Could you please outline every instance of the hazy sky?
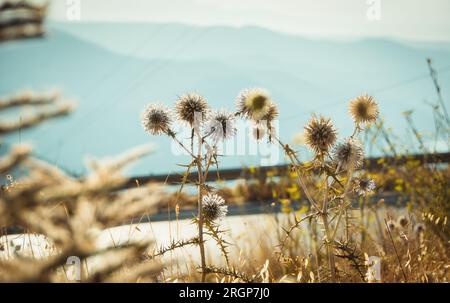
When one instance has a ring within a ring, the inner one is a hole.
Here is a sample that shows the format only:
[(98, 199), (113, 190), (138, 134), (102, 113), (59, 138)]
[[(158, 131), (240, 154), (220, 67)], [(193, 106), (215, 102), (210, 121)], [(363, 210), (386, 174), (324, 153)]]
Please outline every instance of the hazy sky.
[(68, 21), (68, 12), (73, 13), (79, 1), (80, 21), (130, 21), (173, 22), (203, 25), (229, 25), (233, 26), (252, 25), (261, 26), (277, 31), (317, 37), (348, 38), (376, 36), (415, 40), (450, 41), (450, 0), (263, 0), (53, 0), (50, 15), (51, 19), (62, 21)]

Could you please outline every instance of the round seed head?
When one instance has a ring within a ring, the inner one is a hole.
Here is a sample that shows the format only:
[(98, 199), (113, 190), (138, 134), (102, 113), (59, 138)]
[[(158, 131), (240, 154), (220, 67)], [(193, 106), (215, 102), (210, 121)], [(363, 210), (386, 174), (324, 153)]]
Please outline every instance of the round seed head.
[(354, 187), (355, 192), (362, 196), (365, 196), (373, 192), (376, 186), (376, 185), (373, 179), (367, 178), (360, 178), (355, 181), (355, 189)]
[(262, 89), (257, 88), (243, 90), (239, 95), (236, 100), (237, 108), (238, 113), (244, 117), (249, 119), (256, 120), (262, 120), (264, 116), (268, 114), (271, 104), (272, 104), (270, 96), (268, 92)]
[(220, 140), (225, 140), (231, 138), (236, 135), (235, 118), (233, 114), (226, 111), (222, 109), (223, 110), (216, 111), (211, 114), (206, 127), (206, 135), (211, 135), (215, 143)]
[(205, 220), (209, 222), (213, 222), (221, 219), (225, 217), (228, 212), (228, 208), (225, 204), (225, 200), (220, 196), (216, 194), (208, 194), (202, 197), (202, 213)]
[(171, 118), (168, 109), (164, 105), (160, 104), (149, 104), (144, 110), (141, 114), (141, 123), (144, 129), (148, 132), (153, 135), (168, 134), (170, 131)]
[(387, 223), (387, 227), (391, 233), (392, 232), (395, 231), (397, 227), (397, 223), (395, 221), (391, 220), (390, 219)]
[(378, 116), (379, 112), (377, 103), (373, 97), (366, 94), (357, 97), (351, 101), (349, 107), (349, 111), (353, 119), (357, 124), (364, 123), (369, 124), (375, 122)]
[(178, 119), (186, 123), (192, 127), (194, 126), (194, 122), (198, 119), (197, 123), (202, 122), (206, 117), (209, 111), (209, 107), (207, 102), (205, 98), (199, 94), (193, 93), (188, 93), (178, 98), (178, 99), (175, 105), (175, 112)]
[(364, 151), (362, 145), (358, 139), (347, 138), (344, 142), (338, 144), (334, 150), (334, 159), (340, 167), (345, 170), (356, 169), (362, 166), (364, 159)]
[(337, 135), (336, 131), (330, 119), (320, 116), (320, 118), (313, 116), (305, 128), (304, 137), (305, 143), (318, 154), (322, 155), (328, 151), (332, 147), (336, 141)]
[(409, 218), (408, 220), (407, 216), (402, 215), (398, 217), (397, 220), (398, 225), (404, 228), (409, 224)]
[(425, 232), (426, 228), (424, 224), (422, 223), (417, 223), (414, 227), (414, 233), (417, 235), (419, 235)]

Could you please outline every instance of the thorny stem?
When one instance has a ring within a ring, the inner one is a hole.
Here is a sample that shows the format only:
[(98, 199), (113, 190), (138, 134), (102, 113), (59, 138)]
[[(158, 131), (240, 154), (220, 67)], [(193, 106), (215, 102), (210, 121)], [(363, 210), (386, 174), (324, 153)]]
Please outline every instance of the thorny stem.
[(327, 240), (326, 247), (331, 277), (331, 282), (335, 283), (336, 279), (335, 262), (334, 255), (332, 247), (333, 243), (331, 237), (330, 231), (327, 214), (326, 213), (324, 214), (323, 212), (322, 216), (326, 237), (326, 242)]
[[(349, 239), (349, 233), (348, 228), (349, 224), (348, 219), (348, 215), (347, 206), (351, 206), (351, 202), (352, 201), (348, 202), (348, 194), (350, 187), (351, 179), (354, 169), (350, 168), (347, 173), (347, 181), (344, 188), (343, 201), (341, 209), (339, 211), (339, 216), (337, 222), (338, 222), (335, 227), (332, 238), (333, 240), (338, 228), (338, 223), (340, 222), (342, 214), (344, 213), (345, 215), (345, 230), (346, 240), (348, 243)], [(361, 129), (361, 127), (357, 124), (354, 129), (353, 134), (352, 132), (351, 138), (353, 138), (360, 133)], [(338, 164), (338, 166), (335, 173), (337, 174), (339, 172), (341, 164)]]
[(310, 225), (312, 233), (312, 237), (313, 243), (312, 241), (313, 246), (313, 250), (315, 254), (316, 265), (316, 269), (317, 275), (319, 281), (321, 280), (320, 269), (320, 262), (321, 264), (320, 255), (320, 250), (317, 244), (317, 223), (312, 220), (313, 219), (311, 216), (310, 221)]
[(191, 133), (190, 144), (192, 154), (194, 151), (194, 140), (195, 132), (194, 128), (192, 128)]
[(362, 249), (364, 246), (366, 235), (365, 215), (365, 208), (368, 198), (367, 196), (363, 197), (360, 197), (360, 226), (361, 244), (360, 244)]
[(322, 218), (326, 235), (326, 239), (327, 243), (326, 247), (329, 265), (331, 276), (331, 281), (334, 282), (336, 281), (335, 262), (334, 255), (332, 247), (333, 240), (330, 231), (328, 219), (328, 176), (325, 176), (325, 191), (322, 212)]
[(168, 135), (181, 147), (194, 159), (196, 158), (192, 151), (191, 151), (177, 138), (173, 132), (169, 132)]
[[(322, 212), (322, 218), (324, 226), (326, 237), (327, 243), (327, 252), (332, 282), (335, 282), (336, 279), (335, 262), (332, 246), (340, 221), (342, 213), (342, 209), (340, 213), (334, 230), (331, 234), (331, 232), (328, 220), (328, 196), (329, 186), (328, 179), (329, 175), (325, 175), (325, 191)], [(344, 201), (343, 205), (347, 204), (346, 202), (348, 193), (350, 186), (350, 182), (353, 169), (348, 169), (348, 179), (345, 187), (344, 194)], [(358, 135), (361, 129), (357, 123), (351, 136), (352, 140), (356, 135)], [(343, 209), (346, 214), (346, 230), (348, 225), (347, 218), (347, 214), (346, 209)], [(336, 170), (337, 174), (341, 165), (339, 164)], [(325, 166), (324, 160), (322, 160), (322, 166)], [(348, 238), (348, 231), (347, 236)]]
[(351, 207), (351, 201), (348, 201), (348, 194), (350, 187), (351, 180), (353, 171), (351, 168), (348, 172), (347, 177), (347, 181), (345, 187), (343, 201), (344, 208), (343, 210), (345, 214), (345, 228), (346, 240), (348, 243), (349, 239), (349, 219), (348, 214), (347, 205)]
[(300, 172), (297, 166), (301, 163), (300, 162), (293, 154), (293, 152), (288, 146), (283, 144), (277, 136), (273, 135), (273, 136), (283, 149), (293, 165), (294, 168), (296, 172), (297, 178), (299, 182), (300, 185), (305, 193), (306, 196), (311, 205), (319, 212), (321, 212), (320, 208), (317, 205), (310, 194), (306, 186), (301, 177)]
[(319, 213), (312, 213), (308, 215), (307, 215), (299, 220), (296, 217), (295, 220), (295, 224), (294, 224), (287, 230), (285, 230), (286, 235), (283, 241), (281, 242), (280, 249), (283, 249), (289, 237), (290, 239), (291, 235), (291, 234), (295, 228), (296, 228), (304, 221), (308, 219), (309, 220), (310, 220)]
[[(300, 171), (299, 173), (298, 167), (299, 161), (295, 156), (290, 148), (282, 143), (280, 139), (276, 136), (274, 136), (275, 140), (279, 143), (294, 166), (298, 180), (310, 203), (317, 211), (321, 214), (324, 225), (326, 235), (327, 245), (327, 252), (332, 282), (335, 282), (336, 280), (335, 264), (334, 255), (331, 248), (332, 240), (328, 221), (327, 212), (327, 195), (326, 193), (324, 204), (324, 208), (321, 210), (314, 201), (310, 195), (308, 190), (306, 186), (300, 176)], [(328, 182), (326, 178), (327, 187), (325, 191), (328, 191)]]
[(228, 269), (230, 269), (230, 262), (227, 250), (226, 251), (226, 246), (227, 242), (224, 241), (220, 236), (221, 231), (217, 228), (214, 227), (218, 227), (213, 224), (213, 223), (206, 220), (205, 221), (205, 225), (208, 230), (209, 230), (209, 234), (216, 242), (219, 247), (224, 258), (226, 262), (227, 268)]
[(358, 123), (355, 127), (355, 128), (351, 136), (350, 137), (352, 140), (361, 130), (361, 128)]
[(201, 282), (205, 282), (206, 278), (206, 270), (205, 251), (203, 239), (203, 219), (202, 204), (203, 194), (202, 192), (204, 184), (204, 178), (202, 168), (202, 139), (200, 135), (198, 135), (198, 152), (197, 157), (198, 181), (198, 228), (199, 244), (201, 260), (202, 276)]
[(206, 180), (209, 172), (209, 168), (210, 168), (212, 162), (213, 154), (211, 154), (208, 158), (207, 163), (206, 161), (206, 166), (204, 176), (204, 180)]

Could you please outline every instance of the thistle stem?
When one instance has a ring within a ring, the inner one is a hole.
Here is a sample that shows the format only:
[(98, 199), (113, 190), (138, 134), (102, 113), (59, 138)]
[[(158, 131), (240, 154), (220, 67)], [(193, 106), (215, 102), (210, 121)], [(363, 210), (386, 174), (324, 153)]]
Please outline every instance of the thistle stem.
[(331, 236), (327, 213), (323, 213), (322, 216), (325, 232), (327, 242), (326, 245), (328, 259), (330, 272), (331, 276), (331, 282), (336, 282), (336, 278), (335, 263), (334, 254), (332, 248), (332, 236)]
[(336, 281), (335, 262), (334, 255), (332, 247), (333, 240), (333, 236), (331, 232), (330, 233), (330, 228), (328, 220), (328, 193), (329, 189), (328, 180), (328, 176), (325, 176), (324, 182), (325, 184), (325, 189), (323, 205), (322, 212), (322, 218), (326, 235), (326, 242), (327, 240), (326, 246), (329, 265), (329, 267), (331, 275), (331, 281), (334, 282)]
[(175, 134), (170, 134), (169, 132), (169, 136), (182, 148), (194, 159), (196, 158), (196, 156), (175, 136)]
[(297, 166), (300, 164), (298, 160), (293, 154), (292, 156), (292, 152), (290, 148), (284, 145), (278, 137), (274, 135), (275, 140), (278, 142), (283, 149), (293, 165), (296, 172), (299, 183), (305, 193), (306, 196), (311, 205), (320, 213), (321, 211), (320, 209), (313, 199), (308, 190), (300, 175), (300, 172)]
[(203, 239), (203, 219), (202, 204), (203, 194), (202, 192), (204, 184), (204, 178), (202, 168), (202, 140), (201, 136), (198, 136), (198, 150), (197, 157), (198, 181), (198, 228), (199, 246), (201, 259), (202, 277), (201, 281), (205, 283), (206, 277), (206, 270), (205, 251)]

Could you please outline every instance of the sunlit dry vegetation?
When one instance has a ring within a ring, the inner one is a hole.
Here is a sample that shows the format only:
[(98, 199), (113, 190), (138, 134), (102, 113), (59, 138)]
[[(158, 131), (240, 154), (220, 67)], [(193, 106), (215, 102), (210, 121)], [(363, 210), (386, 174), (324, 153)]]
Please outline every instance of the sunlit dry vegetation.
[[(168, 191), (166, 185), (151, 182), (124, 189), (131, 181), (122, 174), (122, 169), (152, 151), (145, 146), (115, 158), (87, 160), (88, 173), (80, 178), (69, 176), (58, 168), (34, 157), (31, 145), (13, 145), (0, 160), (0, 171), (3, 184), (0, 199), (0, 281), (39, 282), (384, 282), (449, 282), (449, 235), (450, 196), (448, 154), (438, 152), (415, 126), (412, 112), (405, 112), (404, 116), (415, 139), (409, 146), (400, 145), (383, 121), (383, 108), (373, 96), (362, 94), (349, 101), (348, 112), (354, 128), (348, 133), (338, 133), (331, 117), (313, 115), (303, 129), (299, 129), (301, 140), (313, 156), (309, 158), (297, 151), (294, 144), (283, 142), (274, 122), (283, 116), (271, 94), (266, 89), (252, 88), (239, 92), (233, 109), (212, 109), (205, 98), (196, 92), (181, 95), (170, 110), (164, 103), (150, 103), (141, 114), (141, 125), (150, 136), (166, 136), (191, 159), (185, 164), (175, 191)], [(284, 167), (244, 167), (242, 178), (231, 184), (222, 179), (220, 143), (232, 139), (240, 130), (236, 127), (238, 118), (251, 124), (251, 136), (258, 141), (264, 140), (280, 148), (287, 163)], [(5, 115), (0, 122), (0, 137), (4, 138), (54, 119), (60, 119), (74, 111), (74, 102), (65, 100), (60, 93), (24, 91), (0, 100), (0, 111), (4, 114), (27, 108), (27, 116)], [(189, 237), (170, 237), (168, 244), (159, 244), (147, 230), (152, 228), (151, 215), (172, 212), (176, 215), (167, 219), (178, 227), (195, 226)], [(449, 144), (450, 123), (436, 73), (428, 60), (431, 78), (436, 88), (438, 100), (431, 108), (436, 128), (431, 139)], [(229, 216), (230, 208), (257, 204), (265, 210), (258, 215)], [(1, 41), (30, 36), (15, 28), (15, 19), (0, 34)], [(389, 148), (382, 148), (383, 156), (369, 159), (366, 147), (380, 144)], [(174, 128), (175, 119), (191, 132), (188, 140), (181, 138)], [(126, 240), (117, 241), (114, 235), (119, 225), (129, 230)], [(37, 15), (39, 28), (46, 7), (31, 9)], [(187, 223), (178, 218), (181, 211), (189, 211), (191, 215)], [(237, 231), (229, 227), (239, 221), (245, 224)], [(15, 8), (6, 2), (0, 9), (11, 10)], [(101, 235), (106, 236), (108, 243), (99, 241)], [(418, 148), (420, 155), (411, 153)]]
[[(275, 214), (266, 220), (273, 220), (274, 237), (260, 235), (250, 227), (245, 233), (255, 233), (254, 248), (249, 254), (237, 247), (238, 259), (230, 261), (223, 244), (229, 241), (226, 232), (217, 230), (225, 236), (217, 241), (218, 248), (226, 258), (226, 266), (206, 265), (202, 272), (213, 273), (209, 278), (249, 281), (346, 282), (432, 282), (448, 280), (448, 228), (447, 221), (449, 210), (448, 165), (440, 154), (428, 151), (420, 156), (396, 153), (392, 149), (386, 156), (364, 161), (364, 146), (357, 137), (371, 137), (370, 141), (383, 140), (390, 142), (389, 135), (378, 120), (379, 110), (376, 102), (371, 96), (363, 95), (350, 102), (349, 110), (356, 126), (350, 136), (340, 141), (330, 119), (314, 115), (304, 130), (305, 142), (316, 155), (310, 161), (300, 162), (298, 153), (280, 141), (275, 130), (271, 128), (271, 120), (260, 120), (244, 115), (244, 118), (253, 120), (257, 139), (266, 139), (281, 146), (290, 162), (289, 168), (281, 170), (252, 167), (244, 169), (246, 177), (235, 186), (215, 189), (213, 185), (206, 185), (200, 189), (204, 194), (215, 193), (225, 197), (229, 204), (261, 203), (266, 205), (267, 212)], [(238, 97), (238, 110), (235, 116), (241, 116), (243, 111), (239, 106), (253, 105), (254, 100), (265, 100), (269, 105), (258, 104), (259, 109), (270, 108), (276, 110), (276, 104), (266, 92), (260, 89), (243, 91)], [(173, 193), (171, 207), (177, 209), (179, 204), (193, 206), (196, 198)], [(380, 264), (381, 281), (373, 271), (373, 255)], [(192, 276), (184, 281), (196, 281), (201, 276)], [(216, 128), (208, 126), (206, 132), (214, 132)], [(448, 138), (448, 132), (441, 131), (441, 135)], [(193, 161), (205, 158), (193, 156)], [(280, 217), (277, 210), (284, 214)], [(385, 136), (379, 136), (380, 130)], [(219, 158), (213, 154), (210, 158)]]

